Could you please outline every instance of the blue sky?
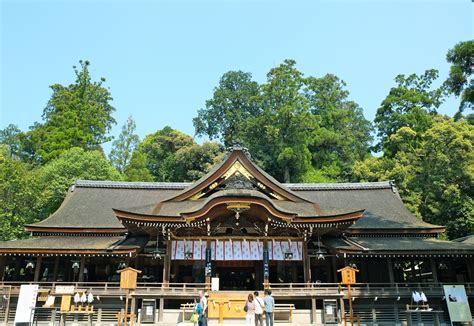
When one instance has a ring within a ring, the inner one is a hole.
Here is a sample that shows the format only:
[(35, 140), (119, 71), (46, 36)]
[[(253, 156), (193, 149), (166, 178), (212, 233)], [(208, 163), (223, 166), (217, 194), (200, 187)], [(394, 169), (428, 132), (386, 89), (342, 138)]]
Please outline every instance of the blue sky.
[[(49, 85), (56, 83), (69, 84), (75, 79), (72, 68), (81, 59), (89, 59), (94, 78), (105, 77), (114, 98), (117, 123), (112, 134), (118, 134), (120, 127), (130, 114), (136, 119), (138, 133), (141, 137), (167, 125), (193, 135), (192, 119), (209, 98), (221, 75), (228, 70), (250, 71), (256, 81), (263, 82), (269, 69), (287, 58), (296, 59), (298, 68), (306, 75), (321, 76), (327, 73), (336, 74), (347, 82), (351, 98), (362, 106), (366, 117), (372, 120), (379, 105), (394, 84), (393, 79), (398, 74), (422, 73), (425, 69), (437, 68), (442, 80), (447, 76), (449, 66), (445, 60), (447, 50), (460, 41), (473, 38), (473, 3), (469, 0), (425, 1), (197, 1), (42, 1), (0, 0), (1, 18), (1, 92), (0, 129), (13, 122), (24, 131), (36, 121), (40, 121), (42, 111), (51, 94)], [(451, 115), (457, 110), (458, 99), (450, 98), (439, 111)]]

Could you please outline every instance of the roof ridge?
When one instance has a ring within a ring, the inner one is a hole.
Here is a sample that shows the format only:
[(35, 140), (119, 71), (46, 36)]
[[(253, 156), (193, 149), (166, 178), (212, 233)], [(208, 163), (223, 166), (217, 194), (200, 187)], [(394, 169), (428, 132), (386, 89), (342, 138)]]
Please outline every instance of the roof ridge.
[(167, 189), (180, 190), (185, 188), (193, 183), (181, 182), (139, 182), (121, 181), (99, 180), (76, 180), (72, 186), (79, 187), (106, 188), (114, 188), (137, 189)]
[(293, 190), (354, 190), (377, 189), (393, 189), (393, 184), (389, 181), (381, 181), (377, 182), (372, 182), (342, 183), (289, 183), (283, 184)]
[[(193, 184), (189, 182), (139, 182), (121, 181), (99, 180), (76, 180), (73, 186), (80, 187), (105, 188), (143, 189), (158, 189), (181, 190)], [(287, 187), (291, 190), (311, 191), (309, 190), (355, 190), (378, 189), (393, 189), (393, 184), (389, 181), (381, 181), (377, 182), (340, 183), (281, 183), (286, 187)]]

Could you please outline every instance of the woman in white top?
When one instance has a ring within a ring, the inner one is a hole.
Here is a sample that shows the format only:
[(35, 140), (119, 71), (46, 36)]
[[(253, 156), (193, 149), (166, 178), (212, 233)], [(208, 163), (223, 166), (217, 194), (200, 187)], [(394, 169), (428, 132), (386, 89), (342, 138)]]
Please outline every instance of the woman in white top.
[(254, 326), (255, 321), (255, 305), (254, 298), (252, 294), (248, 294), (248, 299), (245, 304), (244, 309), (246, 312), (246, 326)]

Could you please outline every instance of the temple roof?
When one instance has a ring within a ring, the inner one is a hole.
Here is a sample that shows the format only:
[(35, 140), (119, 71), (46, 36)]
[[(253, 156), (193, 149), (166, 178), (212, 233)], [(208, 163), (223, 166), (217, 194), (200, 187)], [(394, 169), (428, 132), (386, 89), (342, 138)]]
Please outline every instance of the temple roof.
[(122, 256), (134, 254), (139, 249), (145, 245), (147, 239), (135, 238), (128, 239), (123, 236), (45, 236), (41, 237), (34, 237), (26, 239), (7, 241), (0, 241), (0, 252), (3, 254), (9, 254), (34, 253), (40, 255), (52, 254), (73, 255), (93, 255), (116, 256)]
[(448, 252), (453, 254), (474, 254), (474, 244), (453, 241), (441, 240), (435, 238), (417, 237), (411, 236), (401, 237), (358, 237), (336, 238), (328, 238), (323, 242), (334, 251), (341, 253), (364, 254), (399, 254), (416, 252), (418, 254), (431, 254)]
[[(59, 209), (48, 218), (27, 228), (31, 231), (55, 232), (53, 229), (61, 229), (66, 228), (75, 229), (79, 232), (84, 229), (112, 229), (126, 232), (125, 228), (117, 219), (112, 208), (135, 207), (146, 210), (154, 208), (157, 201), (164, 200), (176, 195), (188, 185), (184, 183), (132, 182), (92, 181), (78, 180), (68, 192), (65, 200)], [(366, 230), (370, 232), (374, 231), (387, 232), (397, 229), (416, 230), (429, 230), (435, 228), (442, 228), (422, 221), (414, 216), (403, 204), (395, 188), (388, 182), (378, 182), (374, 183), (344, 183), (322, 184), (288, 184), (287, 187), (300, 195), (318, 202), (322, 209), (338, 207), (348, 210), (366, 209), (363, 216), (348, 230), (357, 232)]]
[(429, 224), (415, 217), (404, 205), (394, 186), (389, 182), (359, 183), (284, 184), (277, 181), (255, 164), (243, 148), (235, 147), (220, 164), (216, 165), (210, 172), (194, 183), (164, 183), (95, 181), (79, 180), (72, 186), (60, 208), (48, 218), (38, 223), (25, 227), (30, 231), (38, 233), (94, 233), (124, 234), (127, 230), (123, 227), (131, 224), (150, 223), (189, 223), (211, 218), (225, 214), (235, 214), (236, 210), (245, 206), (247, 213), (275, 223), (300, 223), (300, 227), (308, 227), (313, 223), (336, 223), (323, 225), (328, 228), (342, 222), (350, 233), (438, 233), (444, 231), (444, 227)]

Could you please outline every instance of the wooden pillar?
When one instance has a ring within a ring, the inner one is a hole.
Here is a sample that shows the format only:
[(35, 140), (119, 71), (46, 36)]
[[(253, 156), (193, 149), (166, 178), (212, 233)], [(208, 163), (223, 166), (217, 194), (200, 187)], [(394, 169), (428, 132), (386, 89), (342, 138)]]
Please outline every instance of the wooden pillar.
[(52, 277), (53, 282), (57, 281), (58, 276), (59, 262), (59, 257), (56, 257), (55, 260), (54, 268), (53, 273), (53, 279)]
[(164, 298), (162, 297), (160, 297), (159, 301), (158, 318), (158, 322), (162, 322), (163, 320), (164, 303)]
[(211, 240), (207, 239), (209, 240), (206, 240), (206, 247), (204, 261), (205, 259), (205, 284), (206, 290), (210, 290), (211, 279), (212, 275), (210, 270), (207, 269), (211, 269), (212, 256), (211, 251)]
[(430, 264), (432, 273), (433, 281), (436, 284), (438, 284), (438, 279), (436, 263), (434, 259), (435, 258), (430, 258)]
[(264, 246), (263, 253), (263, 279), (264, 289), (267, 289), (269, 286), (269, 259), (268, 240), (266, 239), (264, 240), (263, 241), (263, 248)]
[(313, 298), (311, 300), (311, 322), (312, 324), (316, 324), (317, 320), (316, 319), (316, 300), (317, 299)]
[(163, 273), (163, 285), (167, 287), (170, 282), (170, 275), (171, 255), (171, 248), (172, 244), (171, 240), (167, 240), (169, 241), (166, 241), (166, 254), (164, 258)]
[[(171, 252), (172, 241), (167, 239), (166, 244), (166, 253), (164, 257), (163, 266), (163, 278), (162, 283), (163, 283), (162, 287), (168, 287), (170, 282), (170, 274), (171, 260), (171, 256), (172, 250)], [(165, 297), (160, 297), (159, 300), (158, 320), (160, 323), (163, 319), (164, 299), (164, 298)]]
[(335, 283), (338, 283), (337, 269), (336, 258), (337, 257), (333, 256), (331, 258), (332, 266), (333, 278), (333, 282)]
[(5, 275), (6, 257), (5, 256), (0, 256), (0, 280), (3, 281), (4, 281)]
[(465, 260), (466, 262), (467, 268), (469, 280), (467, 281), (471, 282), (474, 282), (474, 260), (472, 259), (467, 259)]
[(14, 272), (14, 276), (13, 281), (17, 281), (19, 280), (21, 265), (20, 259), (19, 258), (14, 261), (14, 268), (15, 268)]
[(43, 257), (42, 256), (38, 256), (37, 259), (35, 269), (34, 278), (34, 282), (38, 282), (41, 270), (42, 260)]
[(311, 283), (311, 269), (310, 258), (308, 254), (308, 241), (305, 241), (303, 245), (303, 258), (304, 278), (304, 282), (307, 283)]
[(84, 280), (84, 275), (85, 261), (85, 257), (83, 257), (85, 256), (81, 257), (80, 263), (80, 267), (79, 272), (78, 282), (83, 282)]
[(392, 261), (389, 257), (387, 260), (388, 266), (388, 268), (389, 282), (392, 284), (396, 283), (394, 281), (393, 266)]

